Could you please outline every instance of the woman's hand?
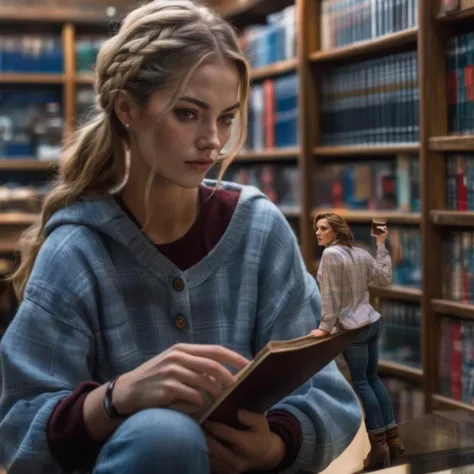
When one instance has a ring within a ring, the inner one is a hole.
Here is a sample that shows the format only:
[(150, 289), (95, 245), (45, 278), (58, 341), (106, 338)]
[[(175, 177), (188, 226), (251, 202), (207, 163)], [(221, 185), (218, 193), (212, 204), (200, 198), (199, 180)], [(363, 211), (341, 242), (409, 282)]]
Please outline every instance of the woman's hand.
[(235, 376), (221, 364), (226, 364), (239, 370), (247, 365), (248, 360), (233, 351), (217, 345), (204, 345), (178, 344), (171, 347), (130, 372), (123, 375), (117, 380), (113, 396), (114, 403), (120, 414), (132, 414), (142, 409), (160, 407), (167, 407), (191, 414), (206, 404), (206, 398), (202, 392), (204, 392), (212, 399), (216, 398), (224, 388), (233, 385)]
[(328, 335), (330, 333), (321, 329), (316, 329), (311, 331), (310, 335), (314, 337), (324, 337)]
[(376, 244), (379, 245), (383, 245), (388, 236), (388, 230), (386, 226), (380, 227), (377, 228), (380, 229), (380, 234), (375, 234), (371, 232), (371, 235), (376, 238)]
[(206, 422), (202, 425), (206, 432), (211, 469), (214, 474), (239, 474), (251, 470), (269, 470), (275, 467), (283, 460), (285, 453), (285, 446), (281, 438), (275, 433), (270, 430), (266, 417), (262, 414), (240, 410), (239, 415), (239, 422), (248, 427), (247, 431), (238, 430), (223, 424), (212, 422)]

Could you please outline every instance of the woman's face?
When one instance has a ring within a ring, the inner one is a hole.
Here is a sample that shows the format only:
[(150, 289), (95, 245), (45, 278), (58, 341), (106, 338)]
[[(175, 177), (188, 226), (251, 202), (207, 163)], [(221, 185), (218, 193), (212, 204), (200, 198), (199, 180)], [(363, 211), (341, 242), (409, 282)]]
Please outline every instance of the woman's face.
[(332, 243), (336, 238), (336, 234), (329, 223), (326, 218), (322, 218), (317, 221), (315, 226), (316, 234), (318, 245), (326, 247)]
[(201, 65), (192, 76), (173, 108), (167, 112), (157, 127), (156, 123), (164, 111), (174, 91), (175, 83), (166, 89), (155, 92), (152, 96), (149, 103), (133, 126), (132, 160), (135, 158), (143, 162), (141, 167), (148, 170), (148, 174), (153, 168), (156, 175), (154, 185), (170, 184), (186, 188), (193, 188), (199, 185), (210, 168), (215, 164), (220, 152), (230, 138), (233, 120), (239, 110), (240, 77), (237, 69), (232, 63), (218, 62), (209, 62)]

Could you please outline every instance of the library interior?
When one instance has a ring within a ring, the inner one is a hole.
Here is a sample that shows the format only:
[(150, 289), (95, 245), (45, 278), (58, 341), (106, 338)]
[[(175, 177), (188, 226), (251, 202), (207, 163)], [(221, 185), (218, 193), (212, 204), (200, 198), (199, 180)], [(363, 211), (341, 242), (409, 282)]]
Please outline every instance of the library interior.
[[(371, 227), (375, 218), (385, 222), (388, 233), (385, 245), (391, 260), (392, 272), (390, 285), (368, 284), (368, 300), (382, 321), (378, 342), (378, 374), (390, 396), (405, 451), (390, 464), (375, 466), (383, 473), (474, 473), (474, 0), (197, 0), (231, 24), (250, 68), (245, 141), (222, 177), (224, 181), (258, 188), (279, 210), (296, 237), (298, 253), (310, 278), (319, 286), (318, 270), (329, 247), (318, 245), (316, 216), (330, 211), (343, 217), (352, 232), (355, 246), (364, 249), (378, 262), (378, 250)], [(1, 439), (7, 428), (12, 391), (21, 388), (22, 380), (2, 381), (13, 363), (7, 349), (14, 343), (19, 351), (22, 339), (12, 330), (12, 342), (7, 341), (21, 301), (11, 278), (20, 267), (22, 234), (39, 220), (45, 200), (57, 182), (66, 146), (98, 111), (97, 89), (103, 80), (94, 69), (102, 45), (119, 30), (122, 21), (138, 4), (133, 0), (2, 0), (0, 7), (0, 286), (0, 349), (0, 410), (0, 474), (21, 474), (68, 471), (22, 470), (18, 440)], [(370, 470), (363, 462), (374, 447), (362, 415), (360, 429), (320, 473), (351, 474)], [(334, 361), (350, 387), (352, 375), (342, 352)], [(217, 180), (221, 168), (214, 165), (204, 177)], [(194, 340), (180, 335), (166, 339), (173, 342)], [(28, 404), (28, 390), (15, 402)], [(280, 472), (314, 472), (288, 467)], [(179, 330), (191, 330), (183, 316)], [(221, 469), (212, 472), (246, 472)]]

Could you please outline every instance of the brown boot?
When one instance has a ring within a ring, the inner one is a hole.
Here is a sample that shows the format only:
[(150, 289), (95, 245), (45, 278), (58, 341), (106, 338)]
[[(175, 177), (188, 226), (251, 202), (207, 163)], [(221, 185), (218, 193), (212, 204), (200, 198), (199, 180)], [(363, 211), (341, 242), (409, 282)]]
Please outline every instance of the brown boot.
[(388, 445), (386, 441), (385, 432), (375, 434), (369, 434), (369, 440), (371, 445), (371, 449), (367, 457), (364, 461), (364, 470), (373, 470), (377, 469), (386, 468), (390, 466), (390, 451)]
[(389, 447), (391, 460), (393, 460), (400, 456), (404, 454), (404, 448), (399, 434), (399, 430), (398, 425), (394, 427), (386, 430), (386, 440)]

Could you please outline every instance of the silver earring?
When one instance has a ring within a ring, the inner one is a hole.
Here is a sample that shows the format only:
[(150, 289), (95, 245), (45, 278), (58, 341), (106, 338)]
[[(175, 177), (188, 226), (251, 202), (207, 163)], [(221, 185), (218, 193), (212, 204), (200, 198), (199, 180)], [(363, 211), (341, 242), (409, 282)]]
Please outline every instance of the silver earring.
[(129, 129), (129, 126), (131, 126), (127, 123), (128, 124), (124, 124), (125, 128), (128, 129)]

